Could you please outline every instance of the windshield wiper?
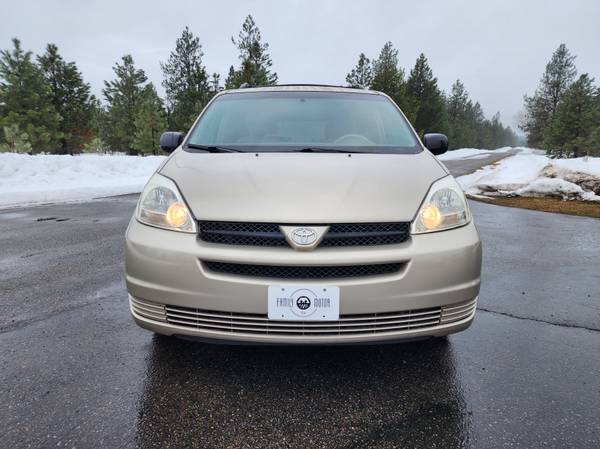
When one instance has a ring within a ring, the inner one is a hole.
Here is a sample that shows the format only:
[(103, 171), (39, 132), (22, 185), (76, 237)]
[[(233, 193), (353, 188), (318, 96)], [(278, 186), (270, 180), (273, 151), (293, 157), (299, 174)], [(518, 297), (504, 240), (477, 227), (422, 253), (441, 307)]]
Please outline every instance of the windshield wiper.
[(363, 153), (360, 151), (355, 151), (335, 148), (317, 147), (306, 147), (298, 150), (294, 150), (295, 152), (316, 153)]
[(189, 143), (187, 145), (188, 148), (195, 149), (203, 150), (212, 153), (237, 153), (244, 151), (220, 146), (206, 145), (201, 145)]
[[(188, 148), (202, 150), (212, 153), (240, 153), (245, 151), (236, 149), (225, 147), (213, 145), (202, 145), (189, 143), (186, 145)], [(291, 150), (295, 152), (316, 153), (361, 153), (363, 152), (341, 149), (337, 148), (317, 147), (307, 147), (295, 150)]]

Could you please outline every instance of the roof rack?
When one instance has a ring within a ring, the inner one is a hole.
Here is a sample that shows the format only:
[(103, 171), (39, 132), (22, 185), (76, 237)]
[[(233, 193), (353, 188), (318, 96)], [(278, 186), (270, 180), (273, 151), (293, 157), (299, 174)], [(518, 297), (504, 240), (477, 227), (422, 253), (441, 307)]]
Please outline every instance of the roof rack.
[(300, 87), (304, 86), (309, 87), (320, 87), (343, 88), (347, 88), (364, 90), (363, 88), (355, 86), (348, 86), (323, 84), (307, 83), (297, 83), (279, 84), (268, 86), (257, 86), (247, 83), (242, 83), (239, 87), (239, 89), (242, 89), (258, 87)]
[(345, 85), (347, 86), (337, 85), (324, 84), (312, 83), (292, 83), (290, 84), (278, 84), (275, 86), (292, 87), (304, 86), (311, 87), (323, 87), (342, 88), (346, 88), (361, 89), (363, 88), (353, 86)]

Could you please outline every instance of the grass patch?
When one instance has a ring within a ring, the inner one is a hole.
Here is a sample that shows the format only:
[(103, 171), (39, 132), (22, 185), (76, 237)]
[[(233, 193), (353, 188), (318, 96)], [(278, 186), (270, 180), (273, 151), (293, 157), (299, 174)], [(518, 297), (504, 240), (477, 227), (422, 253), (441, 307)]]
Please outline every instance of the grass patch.
[(557, 198), (539, 197), (507, 197), (489, 198), (473, 197), (469, 196), (470, 199), (490, 204), (542, 211), (546, 212), (589, 217), (600, 218), (600, 203), (575, 200), (571, 200), (565, 201)]

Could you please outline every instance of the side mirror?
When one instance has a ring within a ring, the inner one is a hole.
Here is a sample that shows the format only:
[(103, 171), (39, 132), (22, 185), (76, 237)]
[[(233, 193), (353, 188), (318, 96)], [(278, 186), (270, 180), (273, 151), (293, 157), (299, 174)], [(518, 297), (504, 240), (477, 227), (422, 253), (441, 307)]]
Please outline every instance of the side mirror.
[(184, 137), (183, 133), (177, 132), (166, 132), (161, 135), (160, 140), (160, 147), (164, 152), (170, 153), (180, 146), (183, 141)]
[(439, 155), (445, 153), (448, 149), (448, 139), (446, 135), (437, 133), (431, 133), (429, 134), (425, 134), (422, 141), (425, 147), (435, 155)]

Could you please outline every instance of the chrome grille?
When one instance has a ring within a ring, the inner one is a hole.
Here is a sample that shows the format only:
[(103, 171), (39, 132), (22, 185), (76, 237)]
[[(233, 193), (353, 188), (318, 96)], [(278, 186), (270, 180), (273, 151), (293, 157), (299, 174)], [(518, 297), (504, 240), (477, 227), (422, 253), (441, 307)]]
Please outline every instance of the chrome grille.
[[(229, 245), (252, 246), (289, 246), (277, 223), (240, 222), (199, 221), (199, 236), (201, 240), (212, 243)], [(404, 222), (385, 222), (383, 223), (345, 223), (331, 224), (319, 246), (324, 247), (361, 246), (396, 244), (406, 241), (410, 235), (410, 223)]]
[(341, 315), (338, 321), (287, 321), (269, 320), (266, 314), (256, 314), (215, 311), (186, 307), (156, 304), (130, 297), (133, 310), (137, 313), (140, 305), (153, 310), (164, 310), (164, 317), (148, 318), (187, 328), (208, 331), (225, 332), (233, 334), (250, 334), (302, 336), (363, 335), (390, 332), (398, 332), (430, 328), (469, 317), (475, 310), (476, 300), (457, 305), (386, 313)]
[(469, 316), (475, 312), (477, 304), (477, 297), (476, 299), (468, 302), (455, 305), (446, 306), (442, 307), (441, 324), (445, 324), (450, 323), (461, 320)]
[(216, 273), (250, 277), (259, 278), (294, 279), (331, 279), (363, 277), (394, 274), (399, 272), (405, 264), (401, 263), (371, 264), (367, 265), (329, 266), (294, 266), (262, 265), (231, 263), (205, 261), (204, 265), (208, 270)]
[(396, 313), (341, 316), (339, 321), (319, 322), (297, 322), (268, 320), (266, 315), (252, 314), (241, 314), (225, 312), (216, 312), (182, 307), (166, 306), (167, 322), (177, 325), (200, 329), (236, 333), (295, 335), (313, 335), (368, 334), (412, 329), (438, 325), (440, 320), (440, 308)]
[(138, 299), (130, 295), (129, 300), (131, 309), (138, 315), (152, 320), (166, 322), (167, 320), (165, 309), (164, 305)]

